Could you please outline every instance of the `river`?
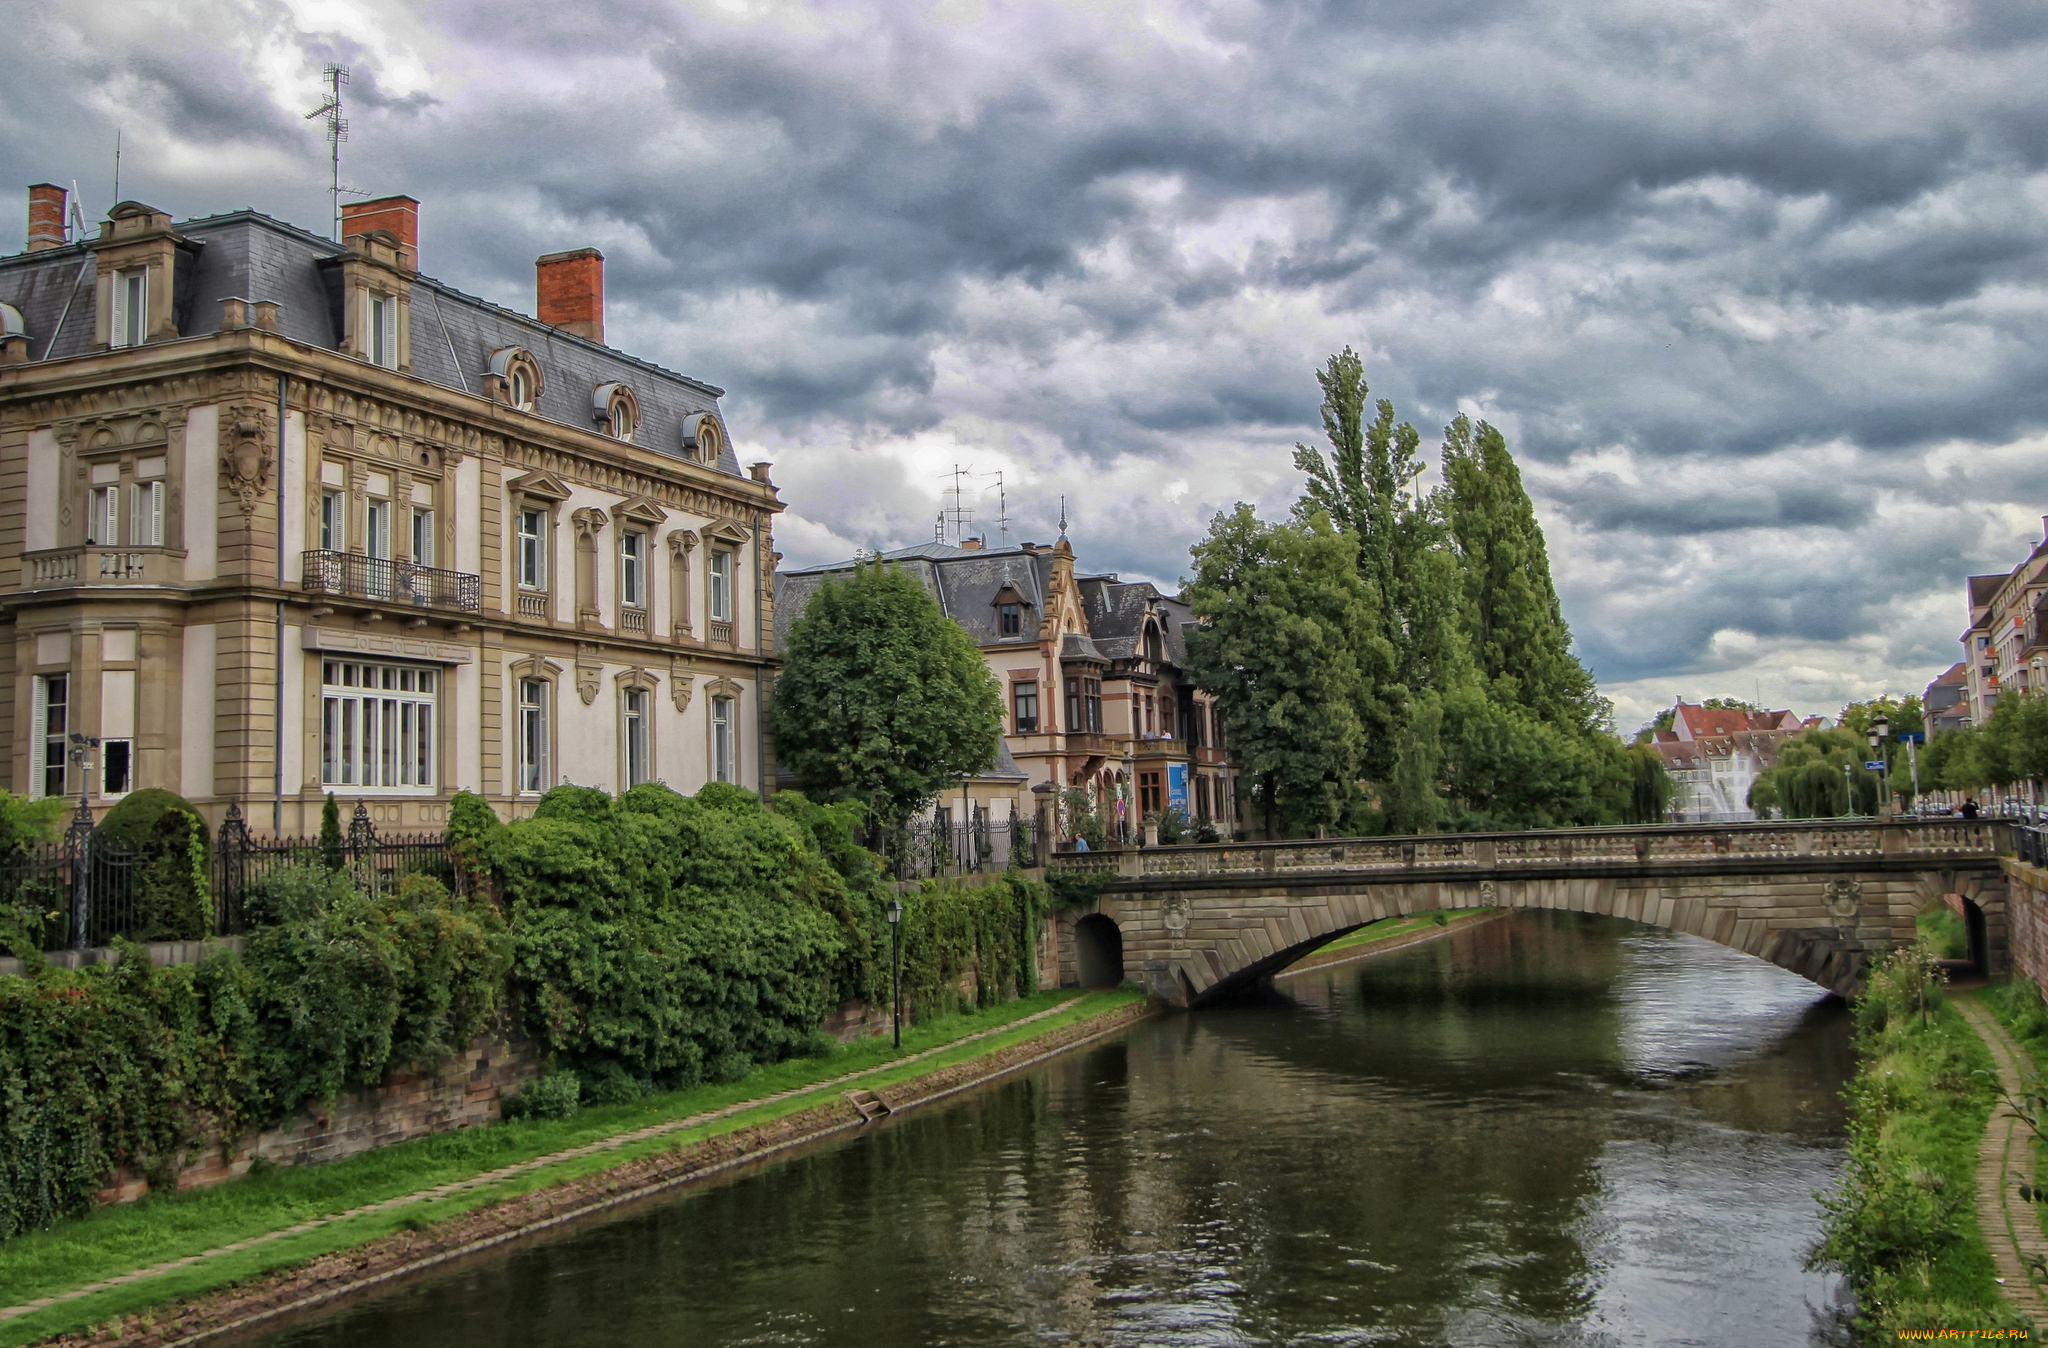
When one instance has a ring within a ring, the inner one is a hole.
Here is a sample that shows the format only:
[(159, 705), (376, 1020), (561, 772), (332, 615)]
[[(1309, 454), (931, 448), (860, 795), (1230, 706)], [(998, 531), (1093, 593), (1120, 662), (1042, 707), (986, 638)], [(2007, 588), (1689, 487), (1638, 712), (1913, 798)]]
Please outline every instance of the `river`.
[(1520, 913), (1412, 950), (1286, 980), (1259, 1002), (1144, 1022), (1126, 1035), (927, 1113), (911, 1113), (829, 1147), (366, 1300), (271, 1338), (276, 1345), (678, 1345), (1797, 1344), (1838, 1342), (1842, 1287), (1801, 1267), (1819, 1224), (1813, 1191), (1828, 1187), (1845, 1157), (1840, 1091), (1852, 1067), (1846, 1009), (1794, 976), (1698, 939), (1593, 916)]

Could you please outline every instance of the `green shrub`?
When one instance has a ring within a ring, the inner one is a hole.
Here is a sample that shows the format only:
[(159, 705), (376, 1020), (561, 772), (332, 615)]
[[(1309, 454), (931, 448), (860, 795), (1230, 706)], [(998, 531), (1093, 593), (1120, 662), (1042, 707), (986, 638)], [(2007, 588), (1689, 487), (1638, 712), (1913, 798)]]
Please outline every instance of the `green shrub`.
[(581, 1106), (581, 1085), (576, 1072), (565, 1070), (550, 1073), (539, 1078), (503, 1102), (502, 1116), (507, 1119), (562, 1119), (572, 1114)]
[(339, 871), (345, 866), (346, 862), (338, 801), (333, 793), (328, 792), (323, 803), (318, 841), (318, 847), (323, 866), (330, 871)]
[(1921, 939), (1926, 942), (1937, 956), (1944, 959), (1959, 960), (1967, 959), (1969, 955), (1967, 930), (1961, 917), (1944, 903), (1931, 906), (1916, 915), (1916, 927)]
[(137, 926), (133, 934), (139, 940), (192, 940), (204, 937), (211, 929), (210, 852), (205, 821), (183, 798), (167, 790), (152, 788), (130, 792), (107, 813), (98, 826), (98, 840), (111, 849), (149, 855), (136, 879)]
[(449, 851), (451, 862), (467, 890), (483, 889), (489, 876), (491, 849), (503, 826), (487, 800), (471, 792), (463, 791), (456, 794), (451, 803), (444, 839)]

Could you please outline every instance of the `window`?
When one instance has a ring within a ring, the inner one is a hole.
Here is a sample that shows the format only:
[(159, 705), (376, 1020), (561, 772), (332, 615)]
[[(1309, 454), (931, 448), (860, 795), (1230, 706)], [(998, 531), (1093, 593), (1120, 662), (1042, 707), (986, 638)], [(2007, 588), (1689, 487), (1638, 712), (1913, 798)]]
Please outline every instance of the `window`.
[(143, 268), (115, 272), (111, 286), (111, 311), (109, 329), (109, 345), (116, 348), (138, 346), (146, 341), (148, 301), (147, 270)]
[(321, 499), (320, 534), (320, 548), (330, 551), (346, 551), (347, 539), (346, 529), (345, 494), (337, 491), (323, 492)]
[(636, 531), (626, 531), (621, 536), (621, 599), (625, 605), (636, 608), (645, 607), (646, 534)]
[(119, 546), (119, 507), (120, 489), (116, 485), (91, 489), (87, 528), (87, 542), (104, 546)]
[(1069, 677), (1066, 681), (1066, 725), (1069, 732), (1080, 732), (1084, 725), (1081, 696), (1081, 680), (1077, 677)]
[(1014, 733), (1021, 734), (1035, 733), (1038, 728), (1038, 685), (1034, 680), (1013, 684), (1013, 703)]
[(547, 789), (549, 777), (548, 682), (538, 679), (520, 679), (518, 688), (518, 790), (523, 793), (541, 793)]
[(1016, 603), (1006, 603), (999, 606), (999, 634), (1004, 637), (1014, 637), (1021, 635), (1021, 605)]
[(412, 561), (419, 566), (430, 567), (435, 566), (434, 512), (429, 509), (413, 507), (411, 526)]
[(135, 483), (131, 488), (130, 545), (141, 547), (160, 547), (164, 541), (164, 517), (165, 483), (160, 480)]
[(1196, 779), (1196, 799), (1197, 819), (1206, 822), (1212, 819), (1210, 788), (1209, 778), (1199, 775)]
[(737, 783), (736, 747), (734, 717), (734, 698), (726, 695), (717, 695), (710, 699), (712, 732), (711, 739), (713, 781)]
[(709, 593), (709, 616), (712, 621), (727, 622), (732, 621), (732, 552), (725, 550), (713, 550), (710, 554), (708, 573)]
[(547, 512), (540, 510), (526, 509), (518, 513), (518, 583), (522, 588), (540, 590), (547, 589)]
[(1068, 677), (1066, 684), (1067, 708), (1067, 728), (1070, 733), (1101, 733), (1101, 704), (1099, 679), (1076, 677)]
[(323, 784), (375, 791), (432, 791), (436, 784), (439, 670), (435, 668), (327, 659), (323, 661), (321, 774)]
[(388, 558), (391, 554), (391, 505), (390, 501), (372, 498), (367, 504), (365, 512), (365, 553), (373, 558)]
[(40, 797), (60, 797), (64, 795), (68, 723), (68, 675), (39, 676), (35, 681), (33, 712), (35, 723), (31, 738), (33, 760), (30, 782), (31, 794)]
[(1157, 771), (1144, 771), (1139, 774), (1140, 813), (1142, 817), (1150, 816), (1161, 812), (1163, 803), (1160, 778), (1161, 774)]
[(113, 739), (102, 742), (103, 779), (101, 793), (104, 798), (125, 795), (131, 788), (132, 741), (126, 739)]
[(397, 304), (394, 297), (383, 292), (373, 291), (368, 294), (366, 309), (367, 315), (365, 350), (372, 364), (385, 368), (397, 368)]
[(648, 694), (644, 689), (627, 689), (622, 698), (622, 740), (626, 785), (630, 787), (651, 780), (649, 745)]
[(1148, 737), (1153, 736), (1155, 729), (1155, 701), (1153, 695), (1148, 693), (1142, 696), (1142, 733)]
[(531, 372), (522, 364), (514, 364), (511, 370), (509, 385), (510, 403), (520, 411), (529, 411), (533, 410), (534, 394), (534, 386)]
[(613, 401), (609, 415), (609, 432), (614, 438), (629, 442), (633, 439), (636, 428), (636, 423), (631, 405), (624, 398)]

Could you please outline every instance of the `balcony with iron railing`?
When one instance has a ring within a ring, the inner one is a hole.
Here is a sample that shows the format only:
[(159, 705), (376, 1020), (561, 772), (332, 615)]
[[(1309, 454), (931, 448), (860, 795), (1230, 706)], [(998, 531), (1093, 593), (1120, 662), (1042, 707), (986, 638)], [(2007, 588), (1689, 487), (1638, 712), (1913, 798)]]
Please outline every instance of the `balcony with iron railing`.
[(50, 588), (78, 585), (125, 584), (160, 585), (180, 583), (183, 578), (184, 552), (160, 547), (110, 547), (90, 544), (23, 553), (22, 586), (29, 589)]
[(360, 554), (325, 550), (309, 550), (302, 554), (303, 571), (302, 588), (308, 592), (421, 608), (475, 614), (481, 611), (480, 578), (474, 574), (444, 570), (397, 559), (377, 558)]

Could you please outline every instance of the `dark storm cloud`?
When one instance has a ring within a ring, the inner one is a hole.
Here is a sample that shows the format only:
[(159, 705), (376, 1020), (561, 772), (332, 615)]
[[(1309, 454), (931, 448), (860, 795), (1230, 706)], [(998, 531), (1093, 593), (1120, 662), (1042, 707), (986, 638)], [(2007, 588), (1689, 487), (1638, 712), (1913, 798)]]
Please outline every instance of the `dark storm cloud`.
[[(360, 30), (280, 0), (199, 0), (175, 29), (112, 4), (73, 3), (0, 58), (0, 165), (22, 182), (51, 175), (49, 146), (97, 146), (80, 128), (145, 114), (190, 152), (242, 146), (305, 160), (305, 175), (257, 205), (307, 221), (324, 218), (317, 136), (280, 80), (296, 51), (308, 108), (320, 60), (356, 67), (348, 177), (422, 196), (425, 265), (462, 286), (519, 303), (537, 253), (588, 242), (606, 249), (613, 330), (636, 349), (730, 387), (734, 421), (770, 447), (816, 547), (911, 541), (931, 503), (854, 502), (845, 481), (912, 494), (953, 451), (1002, 448), (1040, 525), (1061, 493), (1080, 499), (1107, 566), (1172, 580), (1208, 513), (1238, 495), (1281, 509), (1292, 492), (1286, 446), (1317, 434), (1315, 364), (1348, 341), (1426, 440), (1466, 407), (1507, 427), (1548, 520), (1568, 614), (1605, 679), (1769, 666), (1774, 642), (1861, 659), (1935, 660), (1960, 622), (1923, 602), (2005, 557), (2048, 476), (2012, 446), (2048, 429), (2048, 17), (2022, 0), (1913, 6), (1606, 3), (1168, 3), (1131, 11), (1079, 5), (701, 7), (658, 0), (411, 7), (367, 0)], [(160, 203), (186, 214), (220, 209), (245, 180), (226, 153), (151, 181)], [(48, 97), (9, 95), (34, 77)]]

